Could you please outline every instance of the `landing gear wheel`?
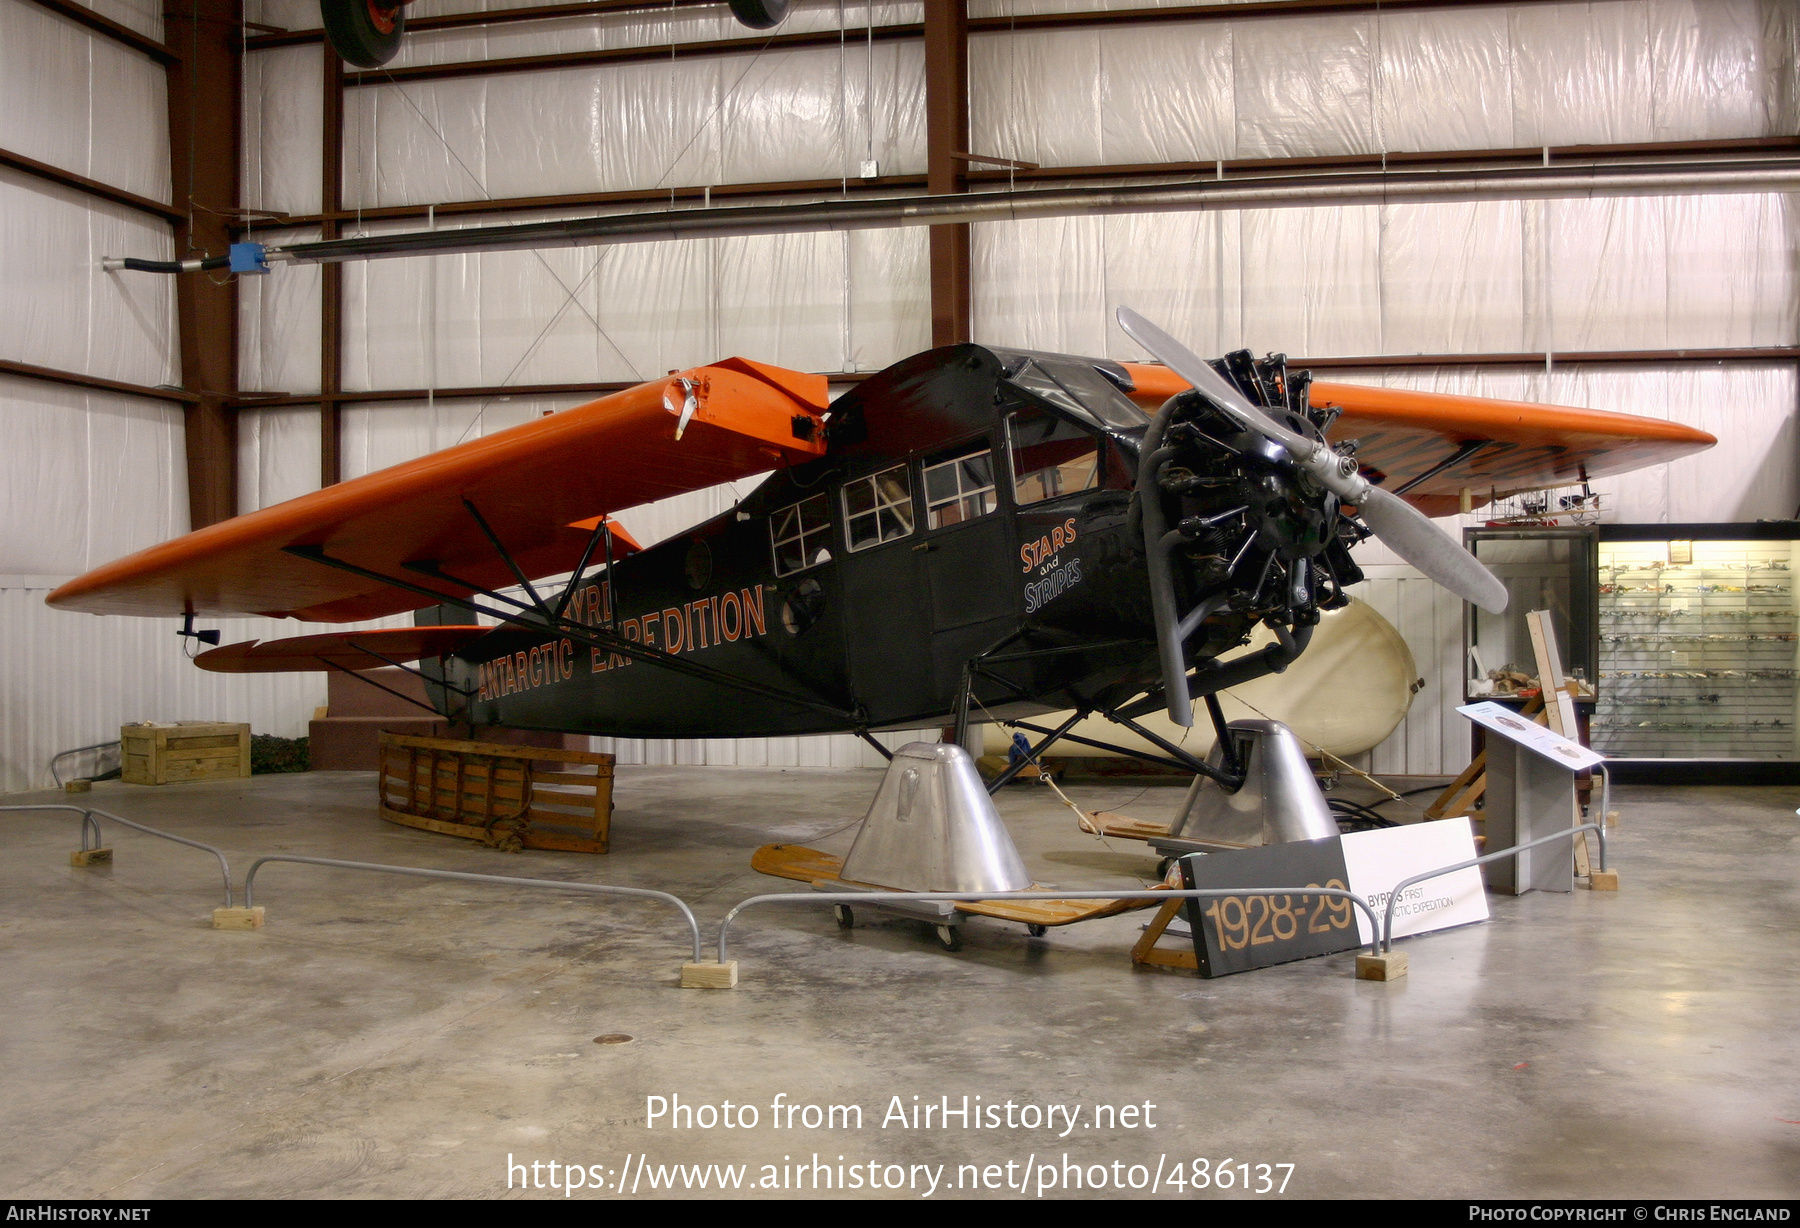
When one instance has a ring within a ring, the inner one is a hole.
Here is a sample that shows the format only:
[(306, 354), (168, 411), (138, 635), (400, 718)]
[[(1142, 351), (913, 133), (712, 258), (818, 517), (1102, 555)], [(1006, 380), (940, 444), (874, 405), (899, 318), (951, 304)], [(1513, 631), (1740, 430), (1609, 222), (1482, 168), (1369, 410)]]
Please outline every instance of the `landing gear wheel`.
[(952, 952), (959, 951), (963, 946), (963, 938), (959, 926), (939, 924), (935, 926), (935, 935), (940, 946), (944, 949)]
[(735, 18), (742, 24), (753, 29), (769, 29), (779, 24), (786, 16), (791, 0), (728, 0), (729, 6)]
[(848, 905), (839, 904), (834, 907), (833, 911), (837, 926), (843, 930), (851, 930), (854, 925), (854, 912)]
[(377, 68), (389, 62), (397, 53), (404, 30), (404, 9), (401, 3), (385, 3), (381, 0), (320, 0), (321, 19), (330, 45), (347, 63), (362, 69)]
[(1042, 938), (1047, 934), (1048, 926), (1040, 924), (1028, 924), (1027, 929), (1030, 936), (1036, 938)]
[(1170, 869), (1174, 864), (1176, 858), (1170, 857), (1164, 857), (1158, 862), (1157, 869), (1157, 875), (1159, 880), (1166, 879)]
[(509, 834), (496, 841), (493, 847), (499, 851), (507, 853), (522, 853), (524, 847), (522, 839), (518, 834)]

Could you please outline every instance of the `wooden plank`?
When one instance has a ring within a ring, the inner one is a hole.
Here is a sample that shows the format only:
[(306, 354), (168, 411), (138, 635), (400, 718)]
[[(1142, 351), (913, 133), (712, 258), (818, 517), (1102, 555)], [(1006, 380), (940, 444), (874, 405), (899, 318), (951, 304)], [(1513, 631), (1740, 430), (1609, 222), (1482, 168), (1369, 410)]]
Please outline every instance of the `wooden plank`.
[(801, 846), (774, 844), (760, 847), (752, 853), (751, 868), (759, 873), (806, 882), (836, 879), (841, 876), (842, 858)]
[(178, 751), (220, 748), (236, 749), (239, 744), (239, 735), (235, 730), (228, 734), (218, 735), (184, 736), (173, 736), (167, 739), (166, 746), (172, 752)]
[(1425, 812), (1425, 820), (1433, 820), (1444, 817), (1454, 799), (1473, 782), (1485, 773), (1486, 753), (1484, 749), (1454, 781), (1439, 794), (1430, 807)]
[(1198, 970), (1197, 954), (1191, 949), (1179, 951), (1157, 949), (1156, 945), (1169, 924), (1178, 914), (1187, 902), (1182, 899), (1172, 899), (1163, 904), (1131, 949), (1131, 957), (1134, 964)]
[[(956, 903), (957, 912), (1050, 927), (1066, 925), (1106, 916), (1156, 907), (1158, 901), (1134, 898), (1117, 900), (968, 901)], [(1034, 883), (1032, 890), (1045, 890)]]
[(598, 752), (580, 752), (546, 748), (432, 738), (416, 735), (407, 735), (383, 731), (382, 737), (399, 746), (416, 746), (443, 751), (495, 757), (537, 761), (587, 764), (611, 768), (613, 756)]
[(557, 772), (533, 772), (533, 780), (538, 783), (594, 786), (602, 777), (595, 775)]

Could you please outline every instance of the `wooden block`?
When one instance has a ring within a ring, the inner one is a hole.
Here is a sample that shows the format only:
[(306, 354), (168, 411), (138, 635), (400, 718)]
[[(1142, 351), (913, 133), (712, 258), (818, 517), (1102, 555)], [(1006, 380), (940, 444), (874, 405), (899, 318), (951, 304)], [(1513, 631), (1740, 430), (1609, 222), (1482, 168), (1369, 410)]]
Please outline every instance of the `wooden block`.
[(63, 786), (66, 793), (83, 793), (91, 791), (92, 782), (84, 779), (67, 781)]
[(70, 852), (70, 863), (72, 867), (84, 867), (96, 864), (111, 863), (113, 859), (113, 850), (109, 848), (97, 848), (88, 850), (78, 850)]
[(721, 964), (717, 962), (687, 963), (682, 964), (680, 985), (684, 988), (723, 989), (735, 987), (738, 980), (738, 962), (734, 960)]
[(247, 908), (243, 907), (217, 908), (213, 910), (213, 928), (228, 930), (256, 930), (264, 927), (265, 909), (261, 906)]
[(1402, 950), (1393, 950), (1375, 955), (1363, 953), (1356, 956), (1356, 978), (1380, 981), (1392, 981), (1406, 975), (1408, 970), (1408, 955)]
[(1619, 814), (1619, 810), (1610, 810), (1605, 813), (1604, 819), (1606, 828), (1613, 828), (1618, 826)]
[(1615, 892), (1619, 890), (1619, 873), (1615, 870), (1592, 870), (1588, 880), (1588, 886), (1590, 890)]

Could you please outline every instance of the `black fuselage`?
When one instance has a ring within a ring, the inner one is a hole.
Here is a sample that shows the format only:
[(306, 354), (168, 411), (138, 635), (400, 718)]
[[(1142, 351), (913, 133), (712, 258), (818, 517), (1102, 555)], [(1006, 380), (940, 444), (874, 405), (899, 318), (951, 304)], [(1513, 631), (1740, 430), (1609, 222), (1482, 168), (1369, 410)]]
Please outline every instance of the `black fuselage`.
[[(994, 666), (1011, 685), (977, 682), (973, 696), (994, 715), (1040, 712), (1140, 692), (1156, 670), (1140, 545), (1127, 527), (1127, 511), (1144, 415), (1090, 361), (964, 346), (922, 354), (869, 379), (834, 403), (826, 458), (774, 474), (733, 510), (620, 561), (577, 585), (567, 616), (761, 686), (755, 692), (684, 674), (568, 637), (520, 627), (500, 628), (447, 662), (449, 682), (475, 692), (467, 702), (450, 693), (446, 711), (477, 724), (607, 735), (660, 737), (759, 736), (929, 726), (951, 713), (968, 659), (1013, 637), (1002, 653), (1087, 643), (1102, 646)], [(1050, 458), (1091, 448), (1096, 462), (1082, 489), (1059, 494), (1040, 482), (1021, 492), (1009, 426), (1072, 438), (1052, 442)], [(964, 484), (979, 477), (984, 452), (990, 489), (933, 510), (928, 495), (944, 492), (944, 464), (958, 462)], [(807, 699), (808, 706), (770, 696), (769, 689)], [(1008, 369), (1030, 368), (1024, 381), (1008, 380)]]
[[(957, 709), (968, 676), (971, 719), (1013, 718), (1070, 708), (1108, 710), (1155, 689), (1161, 680), (1143, 522), (1132, 505), (1149, 417), (1129, 398), (1130, 376), (1115, 362), (963, 345), (919, 354), (871, 378), (832, 404), (824, 458), (775, 473), (734, 509), (576, 582), (561, 635), (522, 622), (498, 629), (444, 662), (448, 682), (469, 694), (430, 687), (439, 709), (478, 725), (635, 737), (748, 737), (933, 726)], [(1301, 644), (1319, 609), (1340, 603), (1354, 568), (1338, 539), (1336, 502), (1297, 477), (1283, 454), (1227, 438), (1192, 394), (1164, 408), (1171, 443), (1146, 460), (1166, 523), (1179, 526), (1156, 547), (1175, 573), (1174, 598), (1195, 612), (1182, 651), (1203, 673), (1259, 621), (1291, 627)], [(1259, 366), (1242, 354), (1238, 382), (1267, 399), (1305, 399), (1303, 381), (1290, 388), (1278, 359)], [(442, 607), (432, 621), (469, 621)]]

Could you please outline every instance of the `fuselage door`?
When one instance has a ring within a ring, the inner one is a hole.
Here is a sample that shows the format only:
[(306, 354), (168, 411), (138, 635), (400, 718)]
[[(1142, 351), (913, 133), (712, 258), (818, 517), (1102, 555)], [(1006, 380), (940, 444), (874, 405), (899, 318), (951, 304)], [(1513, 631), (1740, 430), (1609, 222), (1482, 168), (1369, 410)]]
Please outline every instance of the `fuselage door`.
[(996, 480), (1000, 467), (992, 442), (984, 438), (926, 459), (923, 471), (926, 518), (925, 556), (929, 590), (934, 680), (940, 695), (955, 696), (964, 662), (1007, 633), (1018, 616), (1020, 597), (1011, 560), (1014, 551), (1012, 526), (1003, 515)]

